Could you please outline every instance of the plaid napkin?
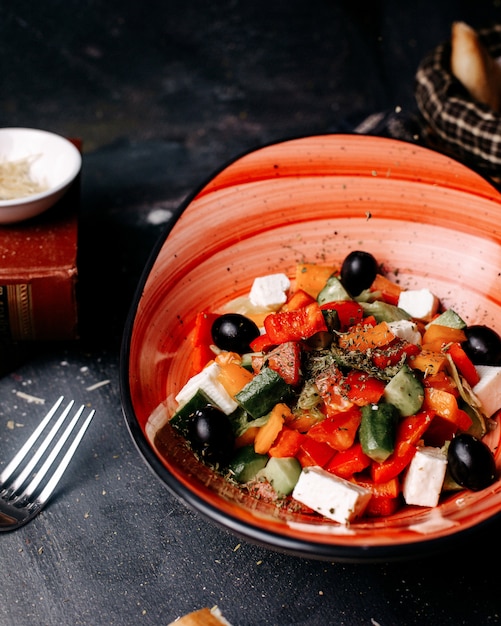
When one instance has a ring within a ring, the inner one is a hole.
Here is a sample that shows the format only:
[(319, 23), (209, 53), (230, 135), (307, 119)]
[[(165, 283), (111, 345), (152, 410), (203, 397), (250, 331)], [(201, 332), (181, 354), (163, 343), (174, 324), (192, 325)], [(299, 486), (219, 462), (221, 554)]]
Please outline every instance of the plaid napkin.
[[(441, 44), (423, 59), (416, 74), (415, 95), (419, 110), (429, 127), (429, 134), (427, 142), (465, 162), (487, 176), (497, 179), (501, 178), (501, 114), (496, 113), (487, 106), (473, 100), (463, 86), (452, 74), (450, 68), (451, 45), (449, 41)], [(501, 54), (501, 25), (478, 31), (479, 38), (493, 57), (497, 59)]]

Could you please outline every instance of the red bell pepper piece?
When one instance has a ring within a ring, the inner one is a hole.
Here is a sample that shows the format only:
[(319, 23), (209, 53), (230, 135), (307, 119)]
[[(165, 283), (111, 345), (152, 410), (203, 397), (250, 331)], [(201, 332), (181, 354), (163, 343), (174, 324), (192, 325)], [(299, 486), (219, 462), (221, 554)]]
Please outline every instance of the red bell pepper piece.
[(401, 485), (399, 479), (395, 477), (384, 483), (376, 483), (371, 480), (364, 477), (363, 479), (357, 479), (356, 483), (368, 489), (372, 492), (372, 497), (365, 511), (366, 516), (379, 516), (381, 517), (390, 515), (396, 512), (400, 507), (402, 502), (399, 496), (401, 492)]
[(401, 419), (397, 427), (396, 439), (395, 443), (394, 452), (382, 463), (373, 462), (371, 465), (371, 475), (374, 482), (377, 483), (386, 482), (395, 477), (410, 463), (416, 451), (418, 443), (423, 436), (430, 424), (434, 415), (432, 412), (423, 410), (416, 414)]
[(475, 366), (462, 347), (460, 343), (452, 343), (449, 348), (448, 352), (461, 375), (465, 378), (469, 385), (473, 387), (479, 382), (480, 378)]
[(295, 457), (305, 437), (305, 435), (296, 430), (291, 429), (284, 426), (268, 451), (268, 454), (273, 457)]
[(300, 381), (301, 377), (301, 345), (297, 342), (290, 341), (281, 344), (268, 353), (267, 358), (268, 367), (275, 371), (289, 384), (293, 386), (297, 385)]
[(321, 305), (321, 310), (325, 311), (332, 310), (336, 311), (338, 317), (340, 328), (338, 329), (343, 332), (352, 326), (359, 324), (363, 319), (364, 315), (364, 311), (361, 305), (357, 302), (353, 300), (347, 300), (345, 301), (335, 301)]
[(364, 372), (355, 370), (350, 370), (346, 376), (344, 382), (348, 399), (355, 404), (359, 406), (378, 402), (383, 395), (386, 383)]
[(337, 452), (327, 464), (325, 467), (326, 470), (338, 476), (346, 479), (351, 478), (353, 474), (361, 472), (371, 464), (371, 459), (363, 452), (361, 444), (358, 442), (353, 444), (350, 448)]
[(438, 415), (435, 415), (430, 424), (423, 437), (425, 445), (436, 447), (442, 447), (446, 442), (451, 440), (458, 429), (457, 425), (449, 420)]
[(250, 343), (250, 347), (253, 352), (264, 352), (277, 345), (277, 343), (272, 341), (266, 333), (259, 336)]
[(213, 313), (202, 311), (197, 314), (191, 342), (192, 344), (192, 353), (191, 357), (192, 365), (192, 369), (194, 373), (199, 373), (211, 359), (215, 356), (210, 347), (214, 342), (211, 331), (213, 323), (220, 315)]
[(304, 435), (304, 438), (296, 454), (296, 456), (302, 467), (313, 466), (317, 466), (324, 467), (335, 454), (335, 450), (326, 442), (313, 439), (307, 435)]
[(364, 514), (370, 517), (386, 517), (395, 513), (402, 505), (400, 498), (384, 496), (373, 495), (365, 509)]
[(307, 435), (311, 438), (321, 442), (327, 442), (336, 451), (346, 450), (351, 447), (354, 443), (361, 420), (361, 412), (358, 406), (352, 406), (350, 409), (327, 418), (310, 428)]
[(445, 371), (441, 370), (433, 374), (427, 374), (423, 377), (422, 381), (423, 387), (430, 387), (444, 391), (448, 392), (457, 398), (460, 396), (459, 391), (454, 381)]
[(370, 490), (374, 496), (380, 496), (390, 498), (397, 498), (401, 492), (401, 484), (397, 476), (383, 483), (377, 483), (366, 477), (362, 478), (357, 478), (356, 483)]
[(320, 307), (315, 301), (305, 307), (290, 311), (278, 312), (267, 316), (264, 320), (264, 324), (265, 330), (271, 341), (277, 345), (289, 341), (298, 341), (306, 339), (321, 331), (327, 331), (327, 327)]

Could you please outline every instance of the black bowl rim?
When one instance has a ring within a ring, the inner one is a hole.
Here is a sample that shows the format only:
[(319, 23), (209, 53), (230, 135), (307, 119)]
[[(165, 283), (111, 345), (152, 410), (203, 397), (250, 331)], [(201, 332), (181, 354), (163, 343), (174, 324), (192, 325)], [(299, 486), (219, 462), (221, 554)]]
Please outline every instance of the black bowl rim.
[[(137, 422), (130, 393), (128, 370), (130, 355), (130, 346), (137, 310), (146, 281), (165, 241), (184, 211), (203, 188), (216, 176), (244, 156), (267, 147), (313, 136), (301, 135), (259, 145), (242, 152), (215, 170), (181, 203), (176, 215), (159, 236), (142, 271), (124, 326), (119, 359), (119, 377), (122, 412), (131, 438), (144, 462), (167, 490), (186, 506), (217, 526), (249, 542), (271, 550), (302, 558), (351, 563), (375, 563), (399, 561), (428, 557), (448, 550), (461, 541), (475, 535), (501, 518), (501, 511), (473, 527), (463, 529), (444, 537), (420, 539), (414, 542), (380, 546), (366, 545), (348, 546), (309, 541), (285, 536), (230, 517), (196, 495), (174, 477), (160, 460)], [(475, 172), (493, 186), (493, 191), (498, 193), (495, 184), (480, 171), (455, 159), (444, 152), (446, 157)], [(336, 133), (319, 133), (314, 136), (362, 136), (358, 133), (342, 132)], [(409, 144), (406, 140), (396, 138), (376, 137), (382, 141), (397, 142)], [(439, 152), (421, 144), (422, 149)]]

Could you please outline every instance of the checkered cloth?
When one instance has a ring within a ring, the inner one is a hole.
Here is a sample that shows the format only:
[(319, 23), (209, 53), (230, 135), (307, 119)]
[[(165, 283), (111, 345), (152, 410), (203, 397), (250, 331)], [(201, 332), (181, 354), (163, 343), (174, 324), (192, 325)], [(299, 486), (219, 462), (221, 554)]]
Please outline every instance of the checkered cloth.
[[(463, 86), (452, 74), (450, 68), (451, 45), (449, 40), (435, 48), (421, 63), (416, 74), (415, 95), (418, 107), (438, 145), (442, 149), (488, 176), (498, 180), (501, 176), (501, 115), (484, 105), (473, 100)], [(494, 58), (501, 56), (501, 25), (478, 32), (479, 38)]]

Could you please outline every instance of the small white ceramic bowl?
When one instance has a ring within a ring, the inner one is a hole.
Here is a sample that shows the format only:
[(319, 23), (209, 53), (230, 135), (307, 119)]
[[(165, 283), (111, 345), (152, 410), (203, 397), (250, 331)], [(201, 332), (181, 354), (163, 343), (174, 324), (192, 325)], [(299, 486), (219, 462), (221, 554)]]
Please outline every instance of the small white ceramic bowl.
[(82, 163), (81, 154), (75, 145), (61, 136), (47, 131), (27, 128), (0, 128), (0, 163), (10, 161), (16, 161), (27, 157), (36, 156), (31, 164), (30, 175), (33, 180), (42, 184), (46, 185), (46, 189), (39, 193), (7, 200), (0, 200), (0, 224), (7, 224), (25, 220), (40, 214), (54, 205), (66, 192), (80, 171)]

